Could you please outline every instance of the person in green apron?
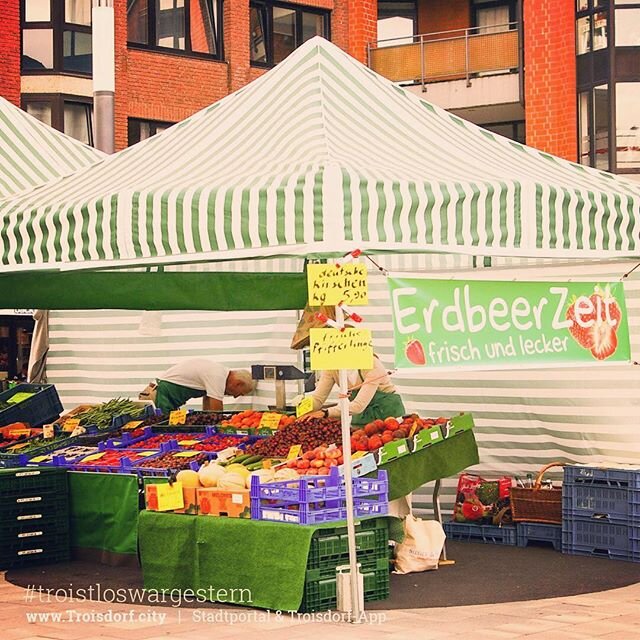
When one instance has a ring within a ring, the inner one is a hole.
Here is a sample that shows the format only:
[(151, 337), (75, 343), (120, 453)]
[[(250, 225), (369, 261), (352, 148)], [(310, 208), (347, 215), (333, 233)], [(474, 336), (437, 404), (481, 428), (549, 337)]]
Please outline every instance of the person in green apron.
[[(352, 419), (352, 424), (356, 426), (364, 425), (374, 420), (403, 416), (406, 412), (403, 402), (391, 381), (389, 373), (378, 358), (374, 356), (374, 367), (368, 370), (348, 371), (349, 401), (349, 409)], [(340, 418), (340, 406), (321, 409), (334, 386), (339, 384), (338, 371), (334, 370), (322, 371), (312, 396), (313, 400), (313, 410), (302, 416), (303, 420), (312, 418), (327, 417)]]

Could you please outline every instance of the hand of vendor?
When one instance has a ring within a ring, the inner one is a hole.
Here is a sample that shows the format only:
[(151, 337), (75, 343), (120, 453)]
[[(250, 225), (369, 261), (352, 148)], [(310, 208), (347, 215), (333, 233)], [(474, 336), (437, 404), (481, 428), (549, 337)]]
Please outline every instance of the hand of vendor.
[(319, 409), (321, 410), (312, 411), (305, 414), (298, 419), (303, 422), (313, 419), (322, 418), (327, 417), (328, 411), (323, 409)]

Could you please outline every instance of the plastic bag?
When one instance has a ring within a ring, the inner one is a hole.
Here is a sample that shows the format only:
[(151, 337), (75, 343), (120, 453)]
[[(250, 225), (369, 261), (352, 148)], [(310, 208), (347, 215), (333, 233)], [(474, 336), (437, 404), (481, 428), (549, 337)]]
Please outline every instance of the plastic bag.
[(404, 528), (405, 536), (403, 541), (395, 546), (395, 572), (402, 574), (438, 569), (438, 564), (446, 537), (441, 524), (434, 520), (423, 520), (408, 514), (404, 521)]
[(488, 480), (477, 475), (464, 473), (459, 476), (454, 509), (454, 521), (464, 523), (487, 524), (507, 524), (510, 520), (509, 497), (512, 480), (509, 476), (504, 476), (497, 480)]

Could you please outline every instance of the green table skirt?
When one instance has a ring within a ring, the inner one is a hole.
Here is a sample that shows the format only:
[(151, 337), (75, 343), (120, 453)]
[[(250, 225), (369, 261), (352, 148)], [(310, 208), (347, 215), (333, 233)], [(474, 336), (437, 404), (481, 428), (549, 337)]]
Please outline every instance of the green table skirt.
[(421, 486), (431, 481), (452, 476), (479, 462), (478, 450), (474, 435), (472, 430), (468, 430), (424, 449), (416, 453), (407, 455), (382, 465), (380, 468), (387, 470), (389, 481), (389, 500), (399, 498), (412, 492)]
[(145, 589), (190, 591), (201, 601), (215, 601), (283, 611), (297, 611), (302, 603), (307, 562), (313, 533), (319, 529), (345, 526), (344, 522), (313, 526), (307, 526), (211, 516), (200, 516), (142, 511), (139, 518), (139, 544)]

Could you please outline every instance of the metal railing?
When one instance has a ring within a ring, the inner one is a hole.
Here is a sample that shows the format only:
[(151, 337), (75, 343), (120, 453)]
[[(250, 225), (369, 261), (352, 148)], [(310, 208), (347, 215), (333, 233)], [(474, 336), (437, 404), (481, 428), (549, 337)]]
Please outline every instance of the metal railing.
[(368, 66), (378, 73), (395, 82), (412, 82), (421, 84), (424, 91), (426, 84), (437, 81), (465, 79), (469, 87), (473, 76), (518, 70), (520, 66), (520, 32), (519, 23), (513, 22), (500, 25), (437, 32), (406, 37), (381, 40), (367, 45)]

